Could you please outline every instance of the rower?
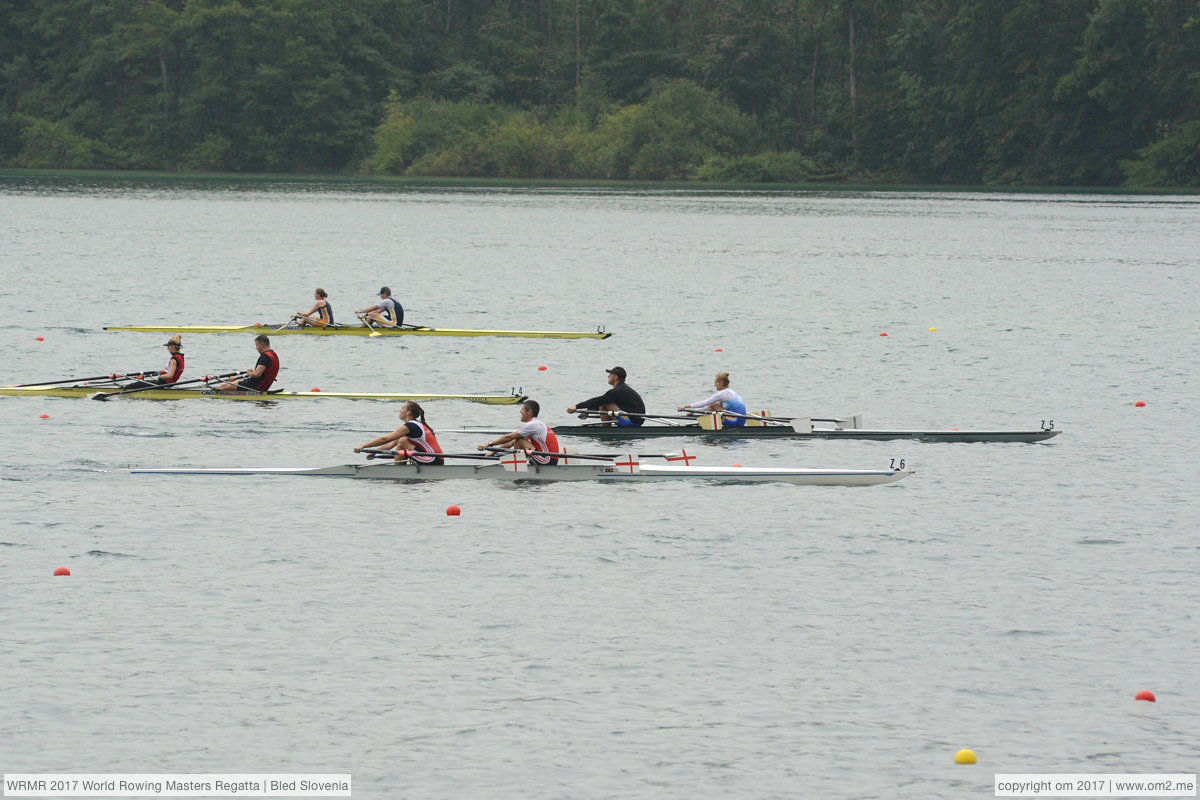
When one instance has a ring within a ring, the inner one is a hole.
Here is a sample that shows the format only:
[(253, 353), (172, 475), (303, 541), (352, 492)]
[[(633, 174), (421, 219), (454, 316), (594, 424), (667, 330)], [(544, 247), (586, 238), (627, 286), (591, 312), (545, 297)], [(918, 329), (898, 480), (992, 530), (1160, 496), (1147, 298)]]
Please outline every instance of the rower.
[(298, 312), (295, 318), (300, 326), (326, 327), (335, 324), (331, 305), (328, 301), (328, 295), (322, 287), (314, 290), (314, 303), (308, 311)]
[[(600, 419), (611, 422), (614, 417), (618, 426), (640, 426), (644, 423), (645, 405), (640, 395), (625, 382), (627, 375), (626, 370), (619, 365), (607, 370), (608, 382), (611, 388), (603, 394), (568, 407), (567, 413), (575, 413), (579, 410), (597, 410), (605, 412)], [(635, 417), (617, 416), (611, 412), (624, 411), (639, 415)], [(581, 418), (587, 416), (580, 414)]]
[(404, 311), (398, 300), (393, 298), (389, 287), (385, 286), (380, 289), (378, 294), (381, 299), (378, 304), (356, 311), (360, 315), (366, 315), (364, 322), (370, 321), (382, 327), (388, 328), (399, 327), (403, 324)]
[(124, 389), (142, 389), (157, 386), (168, 386), (176, 383), (182, 376), (185, 364), (185, 359), (181, 349), (181, 335), (175, 334), (163, 345), (168, 348), (169, 360), (156, 378), (152, 380), (146, 380), (136, 381), (127, 385)]
[[(741, 397), (729, 387), (730, 383), (728, 372), (722, 372), (715, 375), (714, 386), (716, 392), (706, 399), (687, 405), (678, 406), (676, 410), (689, 412), (726, 410), (741, 415), (747, 414), (745, 404)], [(746, 421), (745, 416), (724, 416), (722, 420), (722, 427), (740, 427), (745, 425)]]
[(280, 368), (280, 360), (277, 354), (271, 349), (269, 337), (263, 333), (255, 337), (255, 346), (259, 354), (255, 366), (246, 373), (246, 377), (236, 382), (223, 383), (217, 387), (217, 391), (225, 391), (243, 389), (256, 390), (262, 392), (266, 392), (274, 382)]
[(369, 448), (396, 449), (395, 462), (407, 460), (421, 464), (444, 465), (444, 459), (437, 455), (443, 453), (432, 428), (426, 421), (423, 409), (415, 401), (405, 401), (401, 406), (399, 417), (401, 424), (392, 432), (373, 439), (354, 449), (355, 454)]
[(543, 455), (540, 453), (557, 453), (559, 448), (557, 438), (553, 429), (537, 418), (540, 411), (540, 404), (532, 399), (522, 403), (520, 413), (521, 427), (511, 432), (477, 446), (477, 450), (482, 451), (492, 447), (508, 448), (539, 452), (529, 454), (529, 458), (537, 464), (548, 465), (558, 464), (558, 456)]

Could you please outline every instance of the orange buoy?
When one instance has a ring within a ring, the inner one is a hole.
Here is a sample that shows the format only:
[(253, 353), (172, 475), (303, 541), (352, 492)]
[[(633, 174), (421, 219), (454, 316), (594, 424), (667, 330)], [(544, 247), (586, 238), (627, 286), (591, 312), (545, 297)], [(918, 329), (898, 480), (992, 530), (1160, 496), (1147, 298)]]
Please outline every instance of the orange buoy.
[(878, 335), (881, 337), (887, 337), (888, 335), (889, 334), (885, 332), (882, 332)]
[(537, 371), (545, 371), (549, 368), (545, 365), (539, 365), (537, 369), (539, 370)]
[(446, 516), (461, 516), (461, 508), (457, 505), (451, 504), (446, 509)]
[(1140, 400), (1135, 402), (1134, 406), (1137, 407), (1145, 407), (1146, 403)]
[(714, 349), (714, 352), (723, 352), (723, 348), (718, 347)]
[(47, 414), (44, 413), (39, 416), (40, 419), (48, 419), (51, 417)]
[(44, 341), (44, 337), (40, 336), (35, 337), (35, 341)]
[(738, 463), (734, 463), (730, 465), (733, 467), (738, 468), (742, 467), (742, 464)]
[(56, 568), (54, 572), (54, 576), (70, 576), (71, 574), (70, 570), (66, 566), (61, 566)]
[(1146, 690), (1140, 690), (1135, 696), (1135, 700), (1141, 701), (1156, 702), (1156, 697), (1153, 692)]

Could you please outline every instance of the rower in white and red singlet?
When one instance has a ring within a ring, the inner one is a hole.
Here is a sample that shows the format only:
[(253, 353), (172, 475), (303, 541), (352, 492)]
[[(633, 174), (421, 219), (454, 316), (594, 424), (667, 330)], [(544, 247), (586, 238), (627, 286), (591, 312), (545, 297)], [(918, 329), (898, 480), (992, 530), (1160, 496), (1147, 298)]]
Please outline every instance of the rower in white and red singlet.
[[(522, 426), (514, 431), (477, 446), (477, 450), (484, 450), (490, 447), (498, 447), (538, 451), (542, 453), (559, 453), (558, 441), (553, 429), (537, 418), (541, 407), (535, 400), (526, 400), (521, 407), (521, 416)], [(530, 459), (539, 464), (557, 464), (558, 460), (557, 456), (530, 454)]]
[(399, 417), (402, 423), (392, 432), (376, 438), (354, 449), (355, 454), (369, 448), (395, 449), (397, 453), (395, 457), (396, 461), (410, 460), (422, 464), (443, 464), (444, 460), (440, 455), (443, 451), (431, 426), (427, 423), (423, 409), (414, 401), (405, 401), (401, 406)]
[(124, 388), (129, 389), (135, 388), (143, 389), (155, 386), (169, 386), (179, 381), (182, 376), (185, 365), (185, 358), (182, 352), (181, 336), (177, 333), (164, 344), (168, 349), (169, 359), (163, 369), (159, 371), (158, 376), (148, 380), (140, 380), (127, 384)]

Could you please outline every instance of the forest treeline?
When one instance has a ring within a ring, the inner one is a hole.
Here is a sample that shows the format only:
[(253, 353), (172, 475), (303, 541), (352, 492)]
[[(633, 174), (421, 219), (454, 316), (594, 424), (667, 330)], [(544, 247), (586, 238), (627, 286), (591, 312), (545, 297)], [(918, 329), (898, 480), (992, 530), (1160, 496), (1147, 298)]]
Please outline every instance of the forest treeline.
[(1200, 4), (1195, 0), (0, 0), (0, 163), (10, 167), (338, 173), (389, 175), (777, 182), (838, 181), (1063, 186), (1200, 187)]

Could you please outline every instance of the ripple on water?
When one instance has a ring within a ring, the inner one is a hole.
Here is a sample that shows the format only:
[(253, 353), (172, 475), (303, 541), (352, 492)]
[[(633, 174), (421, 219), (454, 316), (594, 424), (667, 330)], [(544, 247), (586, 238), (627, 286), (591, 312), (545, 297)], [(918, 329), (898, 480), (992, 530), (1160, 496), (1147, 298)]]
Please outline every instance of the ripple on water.
[(117, 428), (106, 428), (104, 432), (109, 435), (118, 436), (142, 438), (173, 438), (179, 435), (170, 431), (148, 431), (139, 429)]

